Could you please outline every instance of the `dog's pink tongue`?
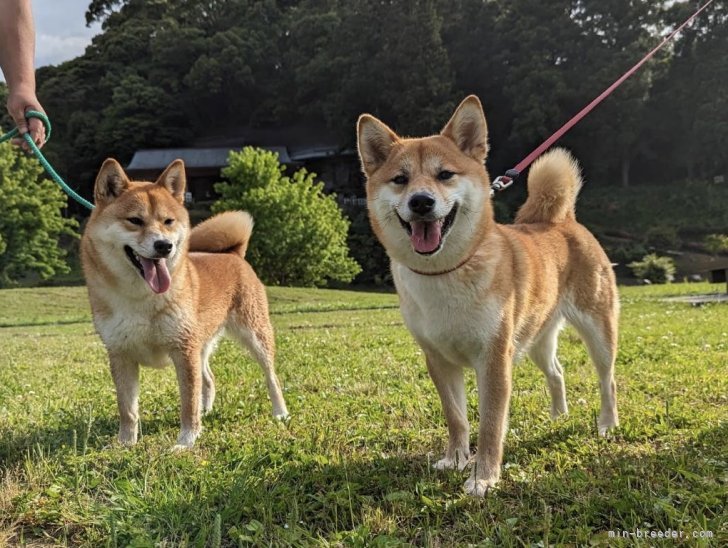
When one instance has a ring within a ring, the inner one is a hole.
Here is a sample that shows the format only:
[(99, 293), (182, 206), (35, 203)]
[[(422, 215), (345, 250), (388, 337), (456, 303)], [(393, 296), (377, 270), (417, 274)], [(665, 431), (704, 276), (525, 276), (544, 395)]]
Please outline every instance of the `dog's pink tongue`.
[(144, 271), (144, 279), (155, 293), (164, 293), (169, 289), (171, 282), (171, 278), (166, 263), (166, 259), (151, 259), (139, 257), (141, 263)]
[(413, 221), (410, 223), (412, 231), (411, 238), (411, 242), (415, 250), (420, 253), (431, 253), (437, 249), (441, 242), (441, 236), (442, 220), (436, 221)]

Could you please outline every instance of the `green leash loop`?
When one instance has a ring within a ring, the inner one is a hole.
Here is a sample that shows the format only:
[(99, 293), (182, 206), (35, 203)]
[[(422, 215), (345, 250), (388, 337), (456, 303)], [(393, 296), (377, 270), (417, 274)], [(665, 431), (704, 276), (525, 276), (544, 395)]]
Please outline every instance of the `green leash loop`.
[[(22, 135), (25, 141), (42, 166), (53, 180), (57, 183), (66, 194), (85, 207), (91, 210), (94, 209), (94, 205), (77, 194), (74, 190), (70, 188), (54, 169), (36, 145), (28, 132)], [(46, 142), (50, 139), (52, 128), (48, 118), (43, 112), (32, 110), (26, 111), (26, 118), (37, 118), (42, 122), (46, 130)], [(19, 135), (18, 127), (0, 137), (0, 143), (7, 141)]]

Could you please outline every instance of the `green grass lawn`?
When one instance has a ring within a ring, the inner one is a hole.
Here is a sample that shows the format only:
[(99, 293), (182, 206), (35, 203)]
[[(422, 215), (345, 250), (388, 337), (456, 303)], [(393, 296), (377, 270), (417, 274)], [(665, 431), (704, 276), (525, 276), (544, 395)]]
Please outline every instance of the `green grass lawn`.
[[(465, 496), (461, 489), (467, 473), (432, 471), (431, 464), (440, 457), (446, 442), (445, 418), (420, 353), (402, 323), (395, 295), (281, 288), (269, 290), (278, 346), (277, 368), (292, 416), (287, 425), (272, 420), (263, 378), (255, 363), (230, 342), (224, 342), (211, 362), (217, 378), (218, 399), (195, 449), (182, 454), (169, 451), (178, 434), (178, 392), (173, 370), (143, 370), (141, 384), (141, 442), (132, 449), (120, 448), (114, 441), (118, 422), (114, 391), (102, 345), (92, 328), (84, 287), (0, 290), (0, 544), (112, 546), (226, 546), (249, 545), (444, 546), (474, 544), (515, 546), (582, 545), (632, 545), (636, 539), (614, 540), (608, 531), (683, 531), (683, 545), (719, 546), (728, 542), (728, 304), (694, 307), (660, 300), (667, 295), (721, 289), (706, 284), (624, 288), (620, 351), (617, 366), (621, 427), (606, 440), (596, 436), (595, 421), (599, 401), (596, 376), (573, 330), (561, 334), (560, 358), (565, 367), (570, 415), (553, 423), (548, 417), (549, 401), (543, 377), (527, 359), (516, 367), (502, 483), (482, 501)], [(471, 419), (475, 426), (477, 404), (472, 373), (468, 378)], [(713, 539), (693, 540), (692, 531), (710, 531)], [(665, 543), (652, 539), (640, 542), (645, 546)]]

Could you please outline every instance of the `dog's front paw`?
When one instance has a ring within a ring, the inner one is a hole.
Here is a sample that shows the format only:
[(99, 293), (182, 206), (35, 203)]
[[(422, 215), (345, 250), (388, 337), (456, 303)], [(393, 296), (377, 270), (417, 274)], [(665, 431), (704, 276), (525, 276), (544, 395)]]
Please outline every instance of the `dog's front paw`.
[(283, 410), (278, 412), (274, 412), (273, 415), (274, 419), (285, 422), (289, 420), (290, 416), (287, 410)]
[(191, 430), (184, 430), (178, 435), (177, 443), (173, 446), (172, 451), (182, 451), (191, 449), (193, 447), (196, 440), (199, 436), (200, 432)]
[(598, 430), (599, 436), (604, 437), (608, 435), (610, 431), (616, 428), (619, 424), (618, 418), (611, 416), (604, 418), (600, 418), (598, 425)]
[(476, 461), (475, 466), (471, 475), (464, 485), (464, 489), (466, 493), (473, 496), (482, 497), (486, 495), (488, 491), (494, 488), (499, 481), (500, 471), (500, 466), (489, 467), (480, 462)]
[(119, 443), (123, 446), (127, 447), (131, 447), (137, 443), (137, 433), (136, 428), (132, 429), (120, 429), (119, 433), (117, 438)]
[(272, 415), (276, 420), (285, 421), (289, 420), (289, 413), (287, 407), (285, 403), (281, 398), (279, 402), (274, 399), (272, 409)]
[(436, 462), (433, 466), (434, 469), (439, 470), (456, 470), (462, 471), (467, 465), (469, 461), (469, 455), (460, 452), (456, 452), (455, 457), (450, 457), (446, 456)]
[(561, 405), (552, 406), (550, 414), (552, 420), (556, 420), (560, 418), (568, 415), (568, 408), (565, 404)]
[(478, 479), (471, 477), (465, 482), (464, 487), (466, 494), (478, 497), (484, 497), (489, 491), (495, 487), (498, 481), (498, 478), (486, 479)]

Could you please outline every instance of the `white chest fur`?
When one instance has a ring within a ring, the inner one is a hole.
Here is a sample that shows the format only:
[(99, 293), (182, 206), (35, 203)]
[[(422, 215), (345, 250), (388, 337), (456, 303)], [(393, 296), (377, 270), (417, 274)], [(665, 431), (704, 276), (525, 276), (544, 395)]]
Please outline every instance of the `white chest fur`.
[(413, 272), (403, 265), (392, 263), (392, 269), (400, 300), (400, 305), (405, 323), (421, 347), (433, 349), (449, 362), (463, 366), (476, 367), (481, 363), (499, 328), (502, 316), (502, 310), (497, 298), (488, 296), (485, 279), (480, 283), (461, 283), (455, 273), (436, 276), (424, 276)]
[(103, 299), (111, 314), (94, 314), (94, 324), (107, 349), (121, 354), (141, 364), (154, 367), (162, 367), (170, 363), (169, 352), (185, 338), (182, 332), (187, 324), (183, 311), (170, 300), (160, 296), (134, 300), (112, 293), (104, 294)]

